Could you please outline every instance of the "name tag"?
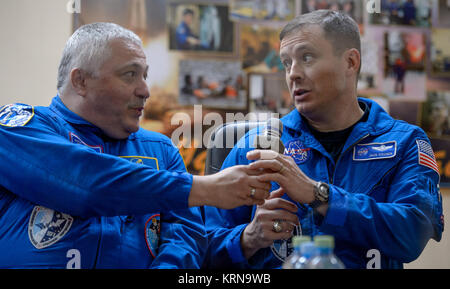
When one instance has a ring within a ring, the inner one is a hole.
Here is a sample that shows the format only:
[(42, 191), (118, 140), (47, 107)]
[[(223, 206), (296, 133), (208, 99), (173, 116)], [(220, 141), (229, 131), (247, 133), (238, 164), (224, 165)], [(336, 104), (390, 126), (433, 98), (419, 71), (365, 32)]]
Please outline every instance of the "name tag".
[(389, 141), (391, 142), (381, 143), (359, 144), (354, 147), (353, 154), (353, 161), (365, 161), (369, 160), (384, 159), (396, 157), (397, 145), (396, 141)]

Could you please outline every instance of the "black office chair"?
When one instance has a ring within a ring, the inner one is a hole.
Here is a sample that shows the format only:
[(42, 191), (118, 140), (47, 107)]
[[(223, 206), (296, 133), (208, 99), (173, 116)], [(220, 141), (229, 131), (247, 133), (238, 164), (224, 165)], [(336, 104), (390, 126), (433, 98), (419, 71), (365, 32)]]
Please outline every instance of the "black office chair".
[(228, 155), (231, 150), (240, 138), (242, 138), (247, 132), (256, 127), (265, 125), (267, 122), (256, 122), (245, 121), (239, 122), (227, 123), (215, 129), (211, 136), (209, 144), (208, 144), (205, 169), (205, 175), (209, 175), (218, 172), (221, 168), (224, 161)]

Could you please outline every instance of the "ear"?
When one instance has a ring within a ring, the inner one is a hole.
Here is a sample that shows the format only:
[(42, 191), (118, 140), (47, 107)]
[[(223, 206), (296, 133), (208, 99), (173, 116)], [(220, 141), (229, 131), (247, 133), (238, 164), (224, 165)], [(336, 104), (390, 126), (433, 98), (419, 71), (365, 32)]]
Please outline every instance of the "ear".
[(361, 55), (357, 49), (353, 48), (348, 50), (345, 53), (345, 58), (347, 66), (347, 72), (352, 74), (357, 75), (361, 65)]
[(71, 71), (70, 75), (70, 79), (73, 89), (78, 95), (85, 96), (87, 91), (87, 80), (88, 74), (84, 71), (78, 68), (76, 68)]

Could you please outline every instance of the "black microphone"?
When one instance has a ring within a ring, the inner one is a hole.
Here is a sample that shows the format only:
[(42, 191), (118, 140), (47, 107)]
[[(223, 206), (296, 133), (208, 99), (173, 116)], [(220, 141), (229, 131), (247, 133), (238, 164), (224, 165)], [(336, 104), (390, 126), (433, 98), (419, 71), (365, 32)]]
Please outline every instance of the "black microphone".
[(254, 142), (254, 146), (256, 149), (271, 150), (284, 155), (285, 147), (281, 140), (281, 136), (283, 131), (283, 124), (278, 118), (272, 118), (267, 121), (266, 127), (262, 134), (256, 136)]

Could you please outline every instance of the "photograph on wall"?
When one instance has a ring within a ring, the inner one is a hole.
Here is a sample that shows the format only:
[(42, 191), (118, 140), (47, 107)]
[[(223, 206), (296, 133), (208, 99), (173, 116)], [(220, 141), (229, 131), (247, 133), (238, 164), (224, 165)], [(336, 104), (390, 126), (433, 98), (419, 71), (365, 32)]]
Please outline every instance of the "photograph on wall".
[(380, 95), (382, 94), (377, 81), (377, 75), (379, 68), (378, 66), (380, 58), (379, 57), (378, 44), (373, 38), (371, 34), (366, 33), (365, 35), (361, 37), (361, 68), (360, 73), (358, 77), (358, 95), (363, 96), (370, 97), (374, 95)]
[(234, 23), (229, 20), (229, 9), (227, 5), (208, 4), (206, 0), (203, 4), (181, 2), (183, 3), (174, 2), (170, 2), (167, 7), (167, 18), (169, 38), (169, 50), (212, 52), (223, 54), (233, 54), (235, 41), (234, 42), (235, 30)]
[(426, 28), (431, 27), (433, 4), (433, 0), (381, 0), (380, 7), (381, 5), (381, 13), (373, 13), (369, 14), (369, 24), (380, 25), (402, 25), (414, 27), (421, 27)]
[(362, 25), (364, 22), (364, 4), (362, 0), (302, 0), (301, 9), (301, 14), (305, 14), (317, 10), (324, 9), (328, 9), (338, 11), (343, 11), (352, 17), (358, 24)]
[(232, 21), (241, 22), (266, 21), (272, 21), (287, 22), (294, 18), (297, 14), (298, 8), (300, 0), (230, 0), (230, 18)]
[(179, 86), (180, 92), (179, 103), (182, 105), (190, 105), (201, 104), (208, 107), (223, 109), (247, 109), (247, 99), (246, 95), (244, 74), (239, 61), (198, 60), (181, 60), (179, 66)]
[(431, 38), (430, 58), (431, 66), (431, 72), (432, 76), (443, 77), (450, 77), (450, 29), (432, 29)]
[(248, 91), (250, 104), (249, 107), (250, 112), (259, 113), (279, 113), (281, 118), (295, 108), (286, 83), (285, 78), (283, 73), (266, 73), (262, 74), (258, 73), (252, 73), (248, 75)]
[(426, 83), (425, 62), (426, 51), (425, 36), (423, 32), (408, 31), (408, 32), (397, 30), (391, 30), (384, 33), (384, 41), (385, 59), (383, 87), (383, 92), (392, 98), (408, 97), (411, 100), (425, 100)]
[(446, 0), (436, 0), (435, 3), (435, 9), (433, 15), (433, 26), (436, 27), (450, 27), (450, 1)]
[(430, 136), (435, 137), (440, 137), (444, 136), (450, 138), (450, 90), (448, 91), (429, 91), (427, 94), (427, 100), (424, 102), (422, 110), (422, 122), (421, 126)]
[(258, 25), (240, 25), (240, 52), (242, 64), (242, 68), (248, 73), (272, 73), (284, 71), (284, 69), (279, 56), (279, 47), (280, 43), (279, 38), (279, 33), (282, 28), (277, 28)]

